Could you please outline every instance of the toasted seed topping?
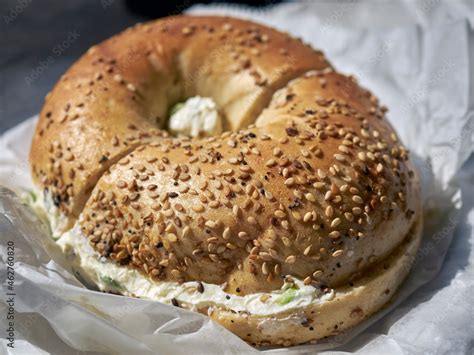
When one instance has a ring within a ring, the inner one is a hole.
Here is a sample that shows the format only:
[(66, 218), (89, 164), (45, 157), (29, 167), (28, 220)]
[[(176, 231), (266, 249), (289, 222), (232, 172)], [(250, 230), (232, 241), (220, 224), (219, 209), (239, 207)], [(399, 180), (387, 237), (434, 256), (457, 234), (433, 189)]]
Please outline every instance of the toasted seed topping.
[[(67, 83), (78, 93), (54, 109), (44, 110), (40, 129), (45, 135), (48, 166), (33, 167), (35, 176), (48, 190), (61, 212), (67, 216), (76, 208), (75, 193), (85, 190), (77, 184), (91, 173), (89, 160), (100, 163), (100, 171), (108, 171), (100, 179), (84, 210), (81, 226), (90, 243), (99, 254), (123, 265), (128, 265), (157, 280), (191, 281), (198, 275), (203, 275), (196, 288), (197, 292), (204, 292), (203, 282), (224, 283), (234, 267), (264, 277), (272, 286), (288, 272), (289, 264), (304, 274), (304, 284), (315, 284), (316, 279), (327, 284), (345, 272), (345, 258), (331, 259), (342, 255), (349, 245), (356, 261), (359, 253), (357, 245), (362, 238), (373, 238), (373, 227), (383, 219), (396, 218), (401, 210), (407, 219), (413, 215), (410, 191), (414, 175), (406, 164), (408, 153), (383, 119), (385, 110), (370, 93), (360, 90), (352, 79), (343, 77), (332, 70), (319, 70), (290, 82), (282, 91), (282, 97), (274, 96), (266, 112), (286, 119), (279, 123), (259, 127), (251, 126), (240, 131), (207, 138), (172, 137), (157, 129), (144, 130), (142, 122), (126, 122), (125, 127), (105, 133), (104, 150), (95, 157), (82, 157), (80, 149), (71, 144), (75, 137), (49, 139), (48, 126), (77, 124), (81, 119), (88, 125), (87, 109), (91, 99), (98, 98), (99, 89), (123, 90), (125, 100), (143, 100), (146, 86), (121, 70), (119, 59), (103, 57), (105, 52), (97, 50), (88, 54), (95, 65), (89, 82), (80, 83), (70, 76)], [(275, 85), (274, 80), (260, 71), (258, 57), (272, 53), (271, 38), (257, 29), (241, 30), (229, 20), (223, 27), (199, 26), (192, 21), (177, 29), (183, 37), (198, 36), (203, 30), (212, 42), (223, 44), (236, 37), (240, 50), (228, 55), (236, 70), (250, 75), (255, 85)], [(349, 83), (355, 94), (346, 100), (336, 96), (333, 89)], [(315, 90), (310, 99), (301, 94), (301, 84), (315, 79)], [(211, 264), (216, 273), (202, 273), (200, 267)], [(284, 47), (274, 58), (290, 56)], [(164, 37), (174, 31), (160, 26)], [(373, 247), (380, 252), (378, 242), (374, 240)], [(227, 55), (227, 46), (222, 45), (223, 55)], [(91, 83), (101, 80), (101, 85)]]

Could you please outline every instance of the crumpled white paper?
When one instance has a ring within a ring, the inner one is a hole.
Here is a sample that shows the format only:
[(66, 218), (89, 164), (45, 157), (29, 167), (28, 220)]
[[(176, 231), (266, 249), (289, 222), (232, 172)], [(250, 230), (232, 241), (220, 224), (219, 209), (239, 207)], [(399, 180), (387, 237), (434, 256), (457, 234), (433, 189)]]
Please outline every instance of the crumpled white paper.
[[(315, 345), (306, 345), (285, 349), (254, 349), (204, 316), (160, 303), (105, 294), (86, 289), (69, 271), (68, 266), (36, 217), (8, 190), (0, 188), (0, 223), (2, 287), (7, 292), (5, 281), (7, 241), (15, 242), (15, 350), (8, 348), (6, 339), (2, 339), (1, 353), (27, 354), (42, 353), (67, 354), (71, 353), (196, 354), (255, 353), (306, 353), (325, 350), (329, 353), (356, 352), (379, 354), (436, 353), (471, 353), (474, 341), (474, 274), (473, 235), (474, 165), (472, 161), (460, 170), (473, 151), (474, 112), (473, 13), (470, 2), (452, 1), (449, 6), (436, 0), (412, 1), (405, 2), (288, 3), (262, 11), (250, 11), (235, 7), (193, 7), (190, 12), (228, 14), (253, 19), (293, 33), (325, 52), (335, 67), (346, 73), (353, 73), (363, 85), (375, 92), (390, 109), (388, 117), (410, 149), (422, 176), (426, 224), (423, 243), (410, 276), (389, 306), (356, 328)], [(27, 155), (35, 121), (34, 117), (0, 137), (0, 184), (17, 190), (31, 188)], [(0, 314), (7, 314), (5, 299), (1, 299)], [(2, 329), (7, 329), (7, 319), (1, 316)]]

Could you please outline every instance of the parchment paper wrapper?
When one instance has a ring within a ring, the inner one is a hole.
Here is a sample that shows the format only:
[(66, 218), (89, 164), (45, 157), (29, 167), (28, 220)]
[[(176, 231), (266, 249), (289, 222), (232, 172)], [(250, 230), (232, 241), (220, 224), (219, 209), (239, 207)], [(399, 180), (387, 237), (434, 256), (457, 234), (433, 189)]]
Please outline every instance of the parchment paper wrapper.
[[(387, 307), (357, 327), (316, 344), (299, 346), (288, 349), (255, 349), (204, 316), (161, 303), (106, 294), (87, 289), (76, 279), (42, 223), (9, 189), (0, 188), (0, 233), (2, 253), (1, 273), (3, 292), (8, 292), (6, 281), (7, 244), (13, 240), (15, 248), (15, 350), (6, 347), (7, 340), (2, 338), (1, 353), (28, 354), (41, 353), (72, 354), (112, 353), (145, 354), (305, 353), (320, 351), (357, 352), (380, 354), (433, 353), (471, 353), (474, 341), (474, 258), (472, 254), (474, 214), (472, 209), (474, 176), (473, 158), (461, 168), (473, 151), (474, 108), (474, 47), (472, 3), (452, 1), (449, 6), (438, 1), (404, 2), (348, 2), (342, 4), (326, 3), (288, 3), (263, 11), (250, 11), (235, 7), (193, 7), (190, 12), (228, 14), (257, 20), (290, 32), (323, 49), (336, 68), (355, 75), (364, 86), (372, 90), (390, 110), (388, 117), (409, 149), (422, 176), (426, 225), (423, 243), (408, 279)], [(32, 118), (0, 137), (0, 184), (18, 191), (31, 188), (27, 156), (36, 118)], [(5, 293), (0, 306), (1, 314), (8, 314)], [(2, 329), (7, 329), (7, 318), (1, 317)]]

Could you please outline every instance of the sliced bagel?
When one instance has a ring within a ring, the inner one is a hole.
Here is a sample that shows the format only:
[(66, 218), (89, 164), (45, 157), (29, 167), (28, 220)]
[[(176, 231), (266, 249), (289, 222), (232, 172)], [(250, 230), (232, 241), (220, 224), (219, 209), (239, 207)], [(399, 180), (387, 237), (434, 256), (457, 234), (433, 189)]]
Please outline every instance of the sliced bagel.
[(254, 23), (225, 17), (199, 17), (179, 16), (136, 26), (92, 48), (66, 72), (46, 99), (33, 140), (30, 156), (33, 178), (36, 185), (59, 211), (62, 221), (56, 225), (53, 232), (59, 234), (70, 228), (78, 217), (94, 185), (106, 169), (140, 144), (168, 135), (158, 129), (163, 127), (173, 104), (188, 97), (198, 95), (211, 97), (223, 111), (226, 129), (237, 130), (251, 123), (266, 105), (275, 91), (300, 74), (311, 69), (322, 69), (329, 66), (322, 54), (288, 35)]
[[(360, 87), (354, 79), (335, 72), (320, 53), (283, 33), (246, 21), (219, 17), (174, 17), (138, 26), (94, 47), (69, 70), (50, 95), (41, 114), (30, 155), (35, 183), (55, 205), (62, 222), (53, 226), (56, 234), (72, 228), (58, 240), (83, 276), (103, 290), (162, 301), (206, 313), (247, 341), (260, 345), (290, 345), (320, 339), (353, 326), (385, 304), (406, 275), (420, 239), (421, 223), (420, 182), (406, 151), (385, 117), (386, 110), (370, 92)], [(221, 110), (225, 132), (208, 138), (170, 137), (165, 129), (171, 106), (192, 96), (204, 97)], [(294, 300), (286, 291), (300, 294)]]

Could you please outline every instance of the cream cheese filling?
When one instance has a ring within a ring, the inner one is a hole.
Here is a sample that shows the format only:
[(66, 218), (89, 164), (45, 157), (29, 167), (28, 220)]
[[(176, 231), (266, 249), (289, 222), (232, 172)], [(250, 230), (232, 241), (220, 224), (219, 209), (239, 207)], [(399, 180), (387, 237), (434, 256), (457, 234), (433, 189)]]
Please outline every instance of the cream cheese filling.
[(61, 237), (59, 231), (66, 225), (67, 219), (54, 204), (53, 200), (50, 194), (39, 190), (40, 189), (35, 189), (35, 190), (21, 194), (21, 199), (33, 209), (38, 216), (42, 219), (46, 221), (50, 228), (54, 239)]
[(176, 104), (171, 111), (171, 115), (168, 122), (168, 131), (174, 135), (177, 136), (183, 135), (191, 137), (203, 137), (221, 134), (223, 129), (222, 117), (215, 102), (210, 98), (197, 96), (189, 99), (182, 103)]
[(334, 289), (327, 293), (308, 285), (304, 285), (303, 281), (293, 278), (292, 283), (285, 283), (281, 289), (266, 293), (258, 293), (242, 296), (226, 293), (219, 285), (204, 283), (202, 293), (198, 289), (198, 282), (193, 281), (182, 283), (162, 281), (156, 282), (137, 271), (126, 266), (120, 266), (95, 252), (81, 231), (78, 223), (74, 228), (60, 237), (57, 243), (70, 258), (76, 271), (97, 285), (100, 290), (117, 292), (126, 296), (132, 296), (154, 300), (170, 304), (174, 298), (185, 308), (196, 310), (207, 307), (220, 307), (233, 310), (237, 312), (246, 312), (257, 315), (266, 316), (297, 308), (332, 300), (335, 296)]

